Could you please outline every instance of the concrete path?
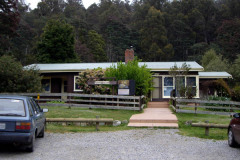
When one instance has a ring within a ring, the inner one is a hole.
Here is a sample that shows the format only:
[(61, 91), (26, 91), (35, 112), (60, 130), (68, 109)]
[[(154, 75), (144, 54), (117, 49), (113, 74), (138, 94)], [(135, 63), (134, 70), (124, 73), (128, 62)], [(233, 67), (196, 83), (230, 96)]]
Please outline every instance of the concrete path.
[(169, 108), (169, 103), (167, 102), (149, 102), (148, 104), (148, 108), (144, 109), (144, 112), (140, 114), (132, 115), (132, 117), (130, 118), (128, 126), (135, 127), (163, 127), (178, 128), (178, 122), (177, 117), (173, 114)]

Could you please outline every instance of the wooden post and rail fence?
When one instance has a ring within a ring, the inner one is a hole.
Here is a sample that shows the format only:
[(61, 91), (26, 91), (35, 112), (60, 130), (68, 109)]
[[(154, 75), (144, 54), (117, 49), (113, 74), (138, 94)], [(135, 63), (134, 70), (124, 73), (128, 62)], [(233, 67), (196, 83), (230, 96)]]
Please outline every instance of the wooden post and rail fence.
[(3, 94), (30, 96), (36, 98), (40, 106), (64, 106), (71, 107), (92, 108), (110, 109), (129, 110), (138, 110), (138, 111), (142, 110), (145, 104), (145, 96), (130, 96), (108, 95), (100, 95), (88, 94), (66, 93), (5, 93)]
[(211, 100), (193, 99), (174, 98), (171, 98), (172, 103), (171, 106), (174, 111), (178, 113), (187, 113), (204, 114), (223, 115), (229, 115), (231, 116), (236, 113), (233, 111), (240, 110), (240, 102), (230, 101), (219, 101)]
[[(229, 115), (231, 116), (236, 113), (233, 111), (240, 110), (240, 102), (230, 101), (219, 101), (209, 100), (193, 99), (173, 98), (171, 98), (171, 106), (174, 111), (178, 113), (186, 113), (203, 114), (222, 115)], [(204, 122), (206, 123), (191, 123), (189, 124), (193, 127), (198, 127), (205, 128), (205, 135), (208, 136), (209, 134), (209, 130), (210, 128), (214, 128), (227, 129), (228, 127), (228, 125), (224, 124), (214, 124), (210, 123), (207, 121)]]

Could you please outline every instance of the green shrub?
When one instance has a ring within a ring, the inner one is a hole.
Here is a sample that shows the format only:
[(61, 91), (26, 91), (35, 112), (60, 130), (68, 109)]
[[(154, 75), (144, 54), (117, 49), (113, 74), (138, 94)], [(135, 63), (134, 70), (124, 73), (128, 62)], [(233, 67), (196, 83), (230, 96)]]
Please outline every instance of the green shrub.
[[(227, 97), (223, 97), (209, 96), (207, 100), (222, 101), (230, 101), (231, 99)], [(231, 110), (229, 109), (219, 109), (207, 108), (207, 110), (212, 111), (220, 111), (227, 112)], [(209, 106), (224, 107), (229, 107), (229, 105), (214, 104), (205, 104), (205, 106)]]
[(117, 81), (118, 80), (134, 80), (136, 85), (136, 95), (143, 95), (147, 96), (149, 92), (153, 89), (152, 86), (153, 81), (152, 83), (153, 77), (152, 79), (152, 74), (146, 65), (140, 66), (139, 65), (140, 60), (136, 59), (134, 61), (130, 61), (126, 64), (122, 62), (117, 63), (116, 67), (115, 65), (114, 65), (107, 69), (105, 73), (106, 77), (115, 77)]
[(20, 62), (17, 62), (13, 57), (9, 56), (4, 56), (0, 57), (0, 92), (4, 93), (5, 92), (37, 92), (41, 91), (41, 78), (38, 71), (34, 68), (23, 69), (23, 67)]
[(240, 86), (235, 86), (232, 91), (232, 97), (231, 97), (233, 101), (240, 101)]

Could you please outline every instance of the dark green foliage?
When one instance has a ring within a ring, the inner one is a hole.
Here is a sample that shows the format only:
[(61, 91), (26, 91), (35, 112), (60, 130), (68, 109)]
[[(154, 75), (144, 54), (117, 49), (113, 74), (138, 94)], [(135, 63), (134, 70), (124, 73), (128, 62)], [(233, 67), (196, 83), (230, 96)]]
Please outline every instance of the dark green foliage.
[(87, 46), (90, 50), (90, 51), (93, 55), (94, 57), (94, 61), (97, 62), (105, 62), (107, 61), (107, 57), (104, 48), (105, 50), (105, 44), (104, 40), (101, 35), (99, 35), (96, 31), (92, 30), (91, 29), (88, 33)]
[(219, 27), (217, 31), (218, 35), (217, 37), (219, 45), (226, 51), (223, 53), (224, 57), (230, 59), (230, 60), (234, 60), (237, 56), (237, 54), (240, 54), (240, 21), (239, 19), (236, 19), (232, 20), (224, 21), (220, 27)]
[(141, 44), (141, 49), (145, 52), (145, 56), (144, 57), (149, 61), (158, 61), (170, 59), (173, 55), (173, 47), (172, 45), (168, 43), (167, 32), (164, 25), (164, 20), (163, 13), (153, 7), (150, 7), (149, 9), (146, 17), (142, 24), (143, 25), (140, 30)]
[(131, 46), (137, 43), (134, 42), (134, 37), (132, 37), (132, 33), (131, 32), (126, 26), (121, 23), (114, 20), (109, 19), (102, 25), (101, 29), (106, 42), (106, 48), (108, 59), (108, 61), (112, 62), (117, 61), (123, 61), (124, 59), (124, 51)]
[(15, 33), (18, 26), (20, 20), (20, 16), (17, 7), (17, 1), (15, 0), (1, 0), (0, 3), (0, 56), (7, 52), (9, 52), (10, 42), (10, 38), (17, 35)]
[(0, 76), (0, 92), (4, 93), (5, 92), (40, 92), (41, 90), (41, 78), (37, 70), (33, 68), (23, 69), (22, 65), (10, 56), (4, 56), (0, 57), (0, 71), (1, 69)]
[(1, 0), (0, 3), (0, 33), (1, 35), (5, 35), (12, 36), (16, 30), (17, 27), (20, 19), (19, 14), (17, 7), (17, 1), (15, 0)]
[(149, 69), (147, 69), (146, 65), (140, 66), (139, 65), (139, 60), (135, 59), (134, 61), (130, 61), (126, 64), (122, 63), (124, 62), (120, 62), (116, 65), (118, 66), (112, 66), (108, 69), (107, 69), (105, 73), (106, 77), (115, 77), (117, 81), (118, 80), (135, 80), (136, 86), (136, 95), (141, 96), (139, 95), (143, 95), (147, 96), (152, 89), (152, 74)]
[[(29, 11), (27, 5), (22, 1), (15, 5), (8, 5), (15, 9), (7, 11), (19, 11), (13, 13), (20, 13), (21, 17), (20, 27), (17, 29), (15, 25), (6, 29), (2, 29), (1, 32), (7, 32), (12, 29), (17, 30), (18, 38), (11, 39), (11, 37), (5, 37), (1, 34), (3, 44), (0, 49), (7, 51), (6, 53), (11, 53), (24, 64), (33, 63), (35, 58), (28, 58), (33, 57), (38, 53), (37, 46), (37, 42), (41, 41), (42, 29), (50, 19), (59, 19), (73, 25), (74, 37), (76, 43), (74, 47), (74, 51), (83, 62), (95, 62), (94, 55), (87, 44), (89, 30), (93, 30), (102, 35), (106, 46), (104, 50), (107, 55), (108, 61), (118, 61), (124, 59), (124, 51), (132, 45), (136, 54), (145, 61), (182, 61), (188, 60), (200, 62), (202, 54), (212, 48), (212, 44), (218, 44), (217, 48), (221, 48), (216, 53), (222, 55), (226, 58), (236, 58), (239, 49), (238, 44), (238, 21), (240, 13), (238, 0), (183, 0), (179, 1), (153, 0), (134, 1), (131, 5), (129, 1), (116, 1), (112, 0), (102, 1), (98, 4), (92, 4), (87, 10), (82, 4), (82, 0), (46, 0), (38, 3), (38, 8)], [(65, 56), (65, 52), (58, 62), (62, 62)], [(50, 59), (46, 55), (42, 59)], [(14, 4), (15, 0), (7, 2)], [(3, 27), (8, 23), (2, 23)], [(67, 58), (66, 61), (72, 61)], [(42, 61), (48, 62), (47, 60)]]
[(41, 36), (41, 40), (38, 42), (38, 46), (39, 62), (44, 63), (56, 63), (71, 62), (75, 62), (77, 61), (76, 56), (74, 52), (74, 40), (73, 27), (63, 21), (57, 20), (50, 20), (46, 25), (44, 28), (44, 32)]
[[(181, 57), (181, 59), (186, 60), (188, 57), (188, 51), (193, 44), (194, 44), (195, 36), (195, 35), (191, 28), (185, 23), (181, 20), (176, 20), (174, 21), (173, 21), (170, 27), (171, 27), (171, 30), (169, 38), (171, 43), (174, 46), (175, 54), (176, 52), (175, 57)], [(179, 54), (181, 55), (176, 55)]]
[(236, 86), (232, 89), (232, 95), (231, 99), (234, 101), (240, 101), (240, 86), (238, 85)]

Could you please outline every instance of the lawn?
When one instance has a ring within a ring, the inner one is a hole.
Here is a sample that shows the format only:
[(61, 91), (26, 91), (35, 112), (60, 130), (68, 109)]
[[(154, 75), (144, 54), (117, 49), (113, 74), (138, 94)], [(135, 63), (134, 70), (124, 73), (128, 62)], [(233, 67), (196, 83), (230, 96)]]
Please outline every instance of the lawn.
[[(42, 108), (47, 108), (50, 110), (45, 114), (47, 118), (96, 118), (96, 116), (100, 116), (100, 118), (113, 118), (114, 120), (118, 120), (122, 121), (125, 120), (129, 121), (130, 117), (134, 114), (141, 113), (138, 111), (118, 110), (95, 109), (91, 109), (74, 107), (68, 108), (69, 107), (53, 106), (49, 107), (44, 107)], [(47, 131), (52, 132), (58, 132), (62, 133), (67, 132), (91, 132), (96, 131), (95, 127), (93, 126), (86, 126), (82, 127), (73, 125), (65, 126), (54, 124), (48, 124), (47, 127)], [(121, 125), (116, 127), (110, 126), (100, 126), (100, 131), (110, 131), (125, 130), (134, 129), (130, 127), (127, 127), (127, 124), (123, 124)]]
[(230, 116), (213, 115), (197, 114), (177, 113), (176, 114), (176, 115), (178, 119), (179, 129), (179, 133), (182, 135), (196, 137), (209, 139), (222, 140), (226, 140), (227, 138), (227, 129), (210, 128), (209, 132), (209, 136), (206, 136), (205, 133), (205, 128), (196, 127), (192, 127), (189, 125), (185, 123), (191, 121), (194, 123), (205, 123), (205, 121), (209, 121), (209, 123), (220, 124), (229, 124), (230, 120), (231, 120)]
[[(227, 139), (227, 129), (222, 129), (210, 128), (209, 136), (205, 136), (205, 129), (198, 127), (192, 127), (185, 122), (191, 121), (194, 123), (203, 123), (207, 120), (209, 123), (220, 124), (229, 124), (230, 120), (231, 120), (230, 116), (211, 115), (197, 114), (175, 113), (178, 118), (179, 130), (179, 134), (186, 136), (189, 136), (210, 139), (219, 140), (223, 140)], [(114, 120), (118, 120), (122, 121), (125, 120), (129, 120), (132, 115), (140, 113), (139, 111), (117, 110), (95, 109), (90, 109), (74, 107), (70, 108), (66, 107), (60, 107), (53, 106), (55, 107), (42, 107), (44, 108), (48, 108), (49, 112), (45, 114), (47, 118), (96, 118), (96, 116), (100, 116), (100, 118), (113, 118)], [(68, 132), (95, 132), (96, 130), (94, 126), (84, 126), (84, 127), (72, 125), (65, 126), (54, 124), (47, 124), (47, 132), (57, 132), (61, 133)], [(110, 131), (127, 130), (134, 129), (131, 127), (127, 127), (127, 124), (122, 124), (116, 127), (110, 126), (100, 126), (100, 131)]]

